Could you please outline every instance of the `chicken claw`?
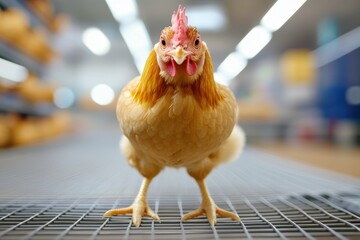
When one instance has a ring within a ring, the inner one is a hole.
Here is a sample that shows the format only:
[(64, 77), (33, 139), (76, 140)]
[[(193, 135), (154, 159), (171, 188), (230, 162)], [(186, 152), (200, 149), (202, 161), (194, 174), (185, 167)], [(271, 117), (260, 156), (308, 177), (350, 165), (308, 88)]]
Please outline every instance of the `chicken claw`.
[(201, 208), (198, 209), (188, 213), (183, 216), (181, 220), (186, 221), (190, 219), (195, 218), (199, 216), (204, 214), (207, 216), (208, 220), (211, 225), (215, 225), (217, 221), (217, 215), (230, 218), (238, 222), (240, 221), (240, 219), (238, 215), (220, 208), (211, 200), (209, 201), (203, 201)]
[(106, 217), (110, 217), (115, 215), (132, 214), (132, 223), (137, 227), (139, 227), (141, 223), (142, 216), (149, 216), (153, 219), (156, 220), (160, 220), (159, 216), (150, 208), (147, 202), (146, 195), (149, 185), (151, 181), (151, 178), (144, 178), (144, 179), (138, 194), (132, 205), (126, 208), (117, 209), (113, 209), (106, 212), (103, 216), (103, 218)]
[(130, 207), (118, 209), (113, 209), (106, 212), (103, 216), (104, 217), (110, 217), (115, 215), (130, 214), (132, 213), (132, 222), (134, 226), (139, 227), (141, 223), (142, 217), (143, 216), (148, 216), (155, 220), (160, 220), (159, 216), (149, 207), (146, 201), (147, 200), (139, 199), (141, 200), (136, 200)]
[(230, 218), (238, 222), (240, 221), (240, 219), (238, 215), (220, 208), (215, 204), (208, 191), (205, 183), (204, 180), (197, 180), (201, 193), (202, 197), (202, 202), (201, 207), (196, 210), (191, 212), (184, 215), (181, 220), (183, 221), (187, 221), (189, 219), (195, 218), (199, 216), (204, 214), (207, 216), (208, 220), (211, 225), (215, 225), (217, 220), (217, 215)]

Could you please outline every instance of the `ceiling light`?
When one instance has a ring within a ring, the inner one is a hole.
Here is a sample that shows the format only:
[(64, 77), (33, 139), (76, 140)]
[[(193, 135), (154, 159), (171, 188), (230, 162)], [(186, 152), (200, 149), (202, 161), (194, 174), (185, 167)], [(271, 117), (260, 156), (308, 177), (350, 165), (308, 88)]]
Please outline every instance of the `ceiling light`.
[(215, 5), (207, 5), (203, 6), (189, 7), (186, 10), (187, 15), (189, 20), (189, 25), (194, 26), (196, 26), (199, 30), (212, 31), (216, 31), (222, 29), (226, 26), (227, 22), (227, 20), (223, 10), (219, 6)]
[(234, 53), (230, 53), (220, 65), (217, 72), (219, 72), (217, 76), (220, 76), (222, 81), (227, 81), (232, 79), (238, 75), (246, 66), (248, 61), (237, 52), (232, 52)]
[(268, 44), (272, 37), (272, 32), (278, 30), (307, 0), (278, 0), (261, 20), (261, 24), (253, 28), (239, 43), (236, 48), (236, 52), (231, 53), (220, 65), (215, 75), (218, 79), (217, 81), (227, 84), (247, 66), (247, 59), (250, 59), (254, 57)]
[(115, 93), (114, 95), (114, 90), (109, 86), (105, 84), (101, 84), (94, 86), (91, 91), (91, 97), (93, 101), (100, 105), (107, 105), (111, 103), (114, 99)]
[(300, 7), (307, 1), (305, 0), (278, 0), (270, 9), (264, 16), (261, 21), (261, 25), (271, 31), (275, 31), (279, 29)]
[(245, 58), (250, 59), (257, 55), (267, 44), (271, 39), (272, 35), (271, 34), (268, 30), (261, 26), (256, 26), (243, 38), (237, 46), (236, 48)]
[(316, 61), (316, 67), (321, 67), (332, 62), (353, 51), (360, 47), (360, 27), (358, 27), (348, 32), (343, 35), (320, 47), (313, 51)]
[(123, 23), (134, 20), (138, 14), (137, 5), (135, 0), (106, 0), (106, 2), (114, 18), (119, 22)]
[(72, 90), (68, 88), (64, 87), (60, 87), (62, 88), (57, 89), (54, 94), (54, 102), (57, 107), (64, 109), (64, 108), (68, 108), (73, 104), (75, 100), (75, 96)]
[(93, 27), (92, 27), (85, 30), (82, 36), (82, 40), (84, 44), (90, 51), (96, 55), (105, 55), (110, 49), (111, 44), (109, 40), (101, 30), (97, 28)]
[(142, 72), (144, 66), (147, 58), (152, 48), (152, 43), (146, 28), (142, 20), (138, 19), (128, 24), (122, 24), (120, 27), (120, 31), (124, 40), (128, 47), (134, 59), (137, 68), (139, 72)]
[(27, 78), (28, 74), (28, 70), (24, 67), (20, 65), (14, 63), (1, 58), (0, 59), (0, 80), (4, 80), (9, 81), (16, 83), (22, 82), (23, 81)]
[(232, 78), (228, 77), (227, 75), (222, 72), (217, 72), (219, 71), (215, 72), (214, 73), (214, 78), (216, 82), (227, 86), (230, 85)]

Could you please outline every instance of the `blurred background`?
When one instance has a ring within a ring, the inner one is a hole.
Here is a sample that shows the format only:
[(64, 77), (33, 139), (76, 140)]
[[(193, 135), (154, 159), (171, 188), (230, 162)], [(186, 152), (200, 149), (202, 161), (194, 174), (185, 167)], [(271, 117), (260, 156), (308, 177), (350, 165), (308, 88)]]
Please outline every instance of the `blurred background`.
[(14, 155), (23, 148), (39, 150), (38, 145), (50, 143), (53, 149), (67, 146), (77, 157), (82, 154), (76, 144), (80, 135), (87, 137), (87, 146), (101, 149), (108, 139), (117, 144), (120, 134), (115, 115), (116, 99), (123, 86), (141, 72), (145, 60), (153, 45), (158, 41), (161, 30), (170, 24), (171, 14), (181, 4), (186, 7), (190, 24), (198, 28), (211, 53), (217, 81), (230, 86), (237, 97), (240, 109), (239, 123), (247, 133), (249, 145), (284, 158), (303, 162), (360, 178), (359, 124), (360, 120), (360, 0), (304, 0), (284, 1), (267, 0), (187, 1), (141, 0), (116, 1), (111, 0), (0, 0), (0, 152), (10, 151)]

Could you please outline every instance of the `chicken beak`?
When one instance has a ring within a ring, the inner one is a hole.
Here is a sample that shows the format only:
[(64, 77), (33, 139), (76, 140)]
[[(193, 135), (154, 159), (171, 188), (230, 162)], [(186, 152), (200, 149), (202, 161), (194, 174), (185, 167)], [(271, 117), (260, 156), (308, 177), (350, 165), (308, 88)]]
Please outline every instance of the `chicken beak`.
[(179, 47), (175, 47), (177, 48), (169, 52), (169, 55), (173, 57), (174, 61), (179, 65), (181, 65), (184, 61), (189, 54), (190, 56), (190, 52), (186, 51), (182, 46), (177, 46)]

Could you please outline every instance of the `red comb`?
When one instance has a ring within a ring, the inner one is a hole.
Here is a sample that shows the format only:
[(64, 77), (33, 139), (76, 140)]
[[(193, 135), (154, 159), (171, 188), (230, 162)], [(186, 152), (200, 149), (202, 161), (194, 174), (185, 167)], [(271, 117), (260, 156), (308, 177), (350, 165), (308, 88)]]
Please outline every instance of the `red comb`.
[(187, 23), (188, 25), (188, 18), (185, 11), (186, 11), (185, 6), (183, 9), (181, 5), (180, 4), (176, 14), (174, 10), (171, 21), (172, 25), (172, 29), (174, 30), (173, 43), (176, 46), (182, 43), (185, 43), (187, 37), (186, 33), (188, 28)]

